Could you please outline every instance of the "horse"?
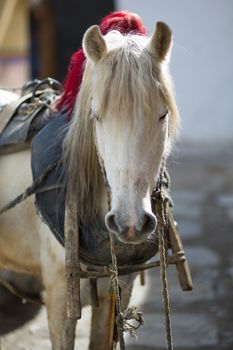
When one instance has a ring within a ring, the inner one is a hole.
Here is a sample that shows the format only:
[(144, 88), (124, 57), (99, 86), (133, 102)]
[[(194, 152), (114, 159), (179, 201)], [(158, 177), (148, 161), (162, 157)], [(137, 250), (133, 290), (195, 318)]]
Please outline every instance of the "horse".
[[(78, 202), (78, 218), (82, 223), (93, 221), (98, 218), (112, 235), (125, 244), (138, 245), (150, 236), (156, 229), (157, 219), (151, 208), (151, 193), (157, 182), (163, 161), (170, 154), (179, 126), (179, 117), (173, 91), (173, 87), (168, 68), (170, 53), (172, 45), (172, 32), (164, 22), (158, 22), (154, 33), (149, 37), (132, 33), (125, 35), (116, 30), (109, 31), (106, 35), (102, 35), (98, 26), (92, 26), (85, 33), (83, 39), (83, 48), (86, 58), (82, 81), (77, 97), (72, 117), (68, 124), (68, 130), (63, 142), (63, 161), (66, 173), (66, 182)], [(51, 341), (53, 350), (73, 350), (76, 321), (67, 317), (66, 304), (65, 249), (57, 240), (37, 213), (32, 196), (0, 216), (0, 267), (36, 276), (42, 280), (46, 293), (46, 304)], [(32, 183), (31, 163), (31, 150), (28, 148), (15, 153), (0, 155), (0, 207), (9, 202)], [(108, 295), (109, 279), (103, 277), (99, 284), (99, 307), (92, 307), (92, 317), (89, 350), (100, 350), (104, 349), (105, 325), (108, 303)], [(133, 286), (135, 274), (120, 278), (122, 308), (127, 307)], [(81, 294), (82, 306), (90, 304), (88, 280), (81, 279)], [(106, 180), (111, 191), (109, 208)]]

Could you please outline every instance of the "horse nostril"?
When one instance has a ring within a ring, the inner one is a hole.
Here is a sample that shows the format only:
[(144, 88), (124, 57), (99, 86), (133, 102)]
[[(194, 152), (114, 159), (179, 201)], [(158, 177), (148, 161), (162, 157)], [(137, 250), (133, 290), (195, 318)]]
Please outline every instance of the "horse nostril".
[(150, 234), (155, 230), (156, 226), (156, 218), (152, 213), (146, 212), (145, 211), (141, 222), (141, 224), (129, 225), (129, 221), (123, 223), (116, 211), (110, 211), (110, 212), (106, 214), (105, 221), (107, 229), (111, 232), (113, 232), (118, 235), (128, 235), (130, 227), (131, 227), (133, 233), (137, 232), (137, 235), (146, 235)]
[(116, 219), (116, 215), (113, 213), (109, 212), (106, 216), (105, 221), (107, 227), (109, 231), (112, 231), (116, 233), (119, 233), (120, 230), (118, 225), (117, 224)]
[(155, 230), (157, 222), (156, 218), (153, 214), (147, 213), (144, 216), (143, 220), (142, 229), (141, 228), (142, 233), (151, 233)]

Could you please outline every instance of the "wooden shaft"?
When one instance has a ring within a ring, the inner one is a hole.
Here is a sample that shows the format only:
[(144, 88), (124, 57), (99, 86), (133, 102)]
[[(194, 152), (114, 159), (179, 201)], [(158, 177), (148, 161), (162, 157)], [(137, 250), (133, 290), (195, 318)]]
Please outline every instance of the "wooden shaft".
[[(137, 272), (143, 271), (154, 268), (160, 266), (160, 262), (158, 259), (157, 261), (149, 263), (141, 264), (133, 266), (122, 266), (118, 267), (118, 274), (119, 276), (126, 275)], [(106, 271), (106, 267), (96, 267), (92, 266), (91, 268), (86, 271), (81, 269), (79, 273), (80, 274), (80, 278), (86, 278), (93, 279), (110, 277), (111, 276), (111, 272), (107, 270)], [(168, 264), (176, 264), (178, 260), (179, 261), (182, 261), (186, 259), (183, 255), (183, 251), (179, 251), (179, 252), (171, 256), (168, 256), (166, 262)]]
[(66, 268), (67, 290), (67, 314), (69, 318), (74, 319), (81, 319), (81, 312), (80, 289), (80, 273), (81, 269), (79, 259), (79, 231), (77, 219), (77, 201), (68, 192), (67, 196), (65, 214), (65, 264)]
[(115, 328), (116, 308), (116, 299), (115, 294), (112, 288), (113, 287), (111, 287), (109, 295), (109, 305), (107, 317), (106, 322), (106, 326), (105, 324), (106, 330), (104, 342), (104, 349), (102, 350), (113, 350), (114, 348), (114, 336)]
[[(166, 209), (167, 213), (169, 229), (169, 240), (171, 247), (172, 252), (175, 254), (180, 251), (183, 251), (183, 246), (179, 233), (177, 226), (174, 220), (171, 208), (170, 208), (168, 204)], [(193, 284), (188, 262), (186, 258), (185, 260), (176, 262), (176, 266), (178, 274), (178, 278), (180, 283), (180, 285), (183, 291), (189, 291), (193, 289)]]

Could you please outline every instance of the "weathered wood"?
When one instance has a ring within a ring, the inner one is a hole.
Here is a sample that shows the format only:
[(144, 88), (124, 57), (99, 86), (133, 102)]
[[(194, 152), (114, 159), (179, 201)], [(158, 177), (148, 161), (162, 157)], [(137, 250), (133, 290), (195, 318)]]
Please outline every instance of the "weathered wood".
[[(129, 275), (127, 274), (143, 271), (154, 268), (160, 266), (160, 261), (159, 260), (149, 263), (148, 263), (129, 266), (118, 266), (118, 276)], [(86, 278), (93, 279), (111, 277), (112, 274), (111, 271), (108, 267), (103, 267), (91, 266), (87, 271), (81, 270), (80, 273), (80, 278)], [(182, 261), (186, 259), (183, 257), (183, 253), (179, 251), (179, 252), (173, 255), (169, 255), (166, 260), (167, 265), (168, 264), (176, 264), (178, 260), (179, 261)]]
[(112, 288), (111, 289), (109, 295), (109, 305), (107, 317), (106, 322), (106, 326), (105, 324), (106, 329), (104, 345), (104, 350), (113, 350), (114, 348), (114, 336), (116, 324), (115, 322), (116, 316), (116, 299), (115, 294)]
[(80, 270), (81, 270), (79, 258), (79, 231), (77, 219), (77, 202), (72, 195), (68, 194), (67, 195), (65, 214), (65, 266), (66, 270), (67, 290), (67, 314), (69, 318), (74, 319), (81, 319), (81, 311), (80, 288)]
[[(178, 229), (178, 228), (174, 220), (171, 208), (167, 205), (166, 211), (167, 211), (168, 222), (169, 228), (169, 240), (171, 247), (172, 252), (175, 254), (181, 251), (183, 251), (183, 246)], [(185, 259), (180, 261), (180, 260), (176, 262), (176, 267), (177, 269), (179, 282), (181, 287), (183, 291), (189, 291), (193, 289), (193, 286), (192, 279), (187, 259)]]

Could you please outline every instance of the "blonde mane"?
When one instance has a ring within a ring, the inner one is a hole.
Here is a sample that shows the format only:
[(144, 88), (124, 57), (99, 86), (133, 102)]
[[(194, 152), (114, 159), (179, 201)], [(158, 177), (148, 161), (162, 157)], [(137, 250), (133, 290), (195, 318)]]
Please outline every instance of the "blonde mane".
[(113, 117), (122, 115), (119, 110), (124, 111), (125, 116), (132, 118), (136, 115), (135, 111), (140, 108), (150, 125), (159, 95), (164, 99), (169, 111), (169, 140), (173, 139), (178, 128), (179, 118), (172, 87), (171, 79), (165, 65), (157, 64), (155, 60), (145, 47), (147, 41), (146, 37), (135, 35), (122, 35), (116, 31), (112, 31), (105, 36), (109, 51), (100, 63), (95, 66), (95, 74), (100, 73), (101, 80), (94, 80), (93, 64), (87, 60), (85, 65), (82, 83), (77, 98), (69, 130), (64, 141), (64, 162), (67, 175), (67, 183), (71, 191), (76, 194), (77, 198), (79, 211), (78, 216), (83, 223), (88, 222), (96, 217), (100, 202), (101, 189), (103, 185), (103, 181), (95, 144), (94, 127), (94, 122), (91, 116), (93, 112), (91, 104), (93, 96), (98, 100), (98, 110), (94, 111), (100, 119), (104, 116), (106, 109), (110, 107)]

